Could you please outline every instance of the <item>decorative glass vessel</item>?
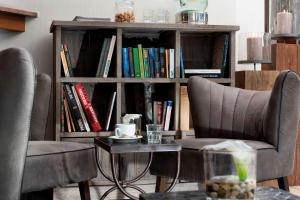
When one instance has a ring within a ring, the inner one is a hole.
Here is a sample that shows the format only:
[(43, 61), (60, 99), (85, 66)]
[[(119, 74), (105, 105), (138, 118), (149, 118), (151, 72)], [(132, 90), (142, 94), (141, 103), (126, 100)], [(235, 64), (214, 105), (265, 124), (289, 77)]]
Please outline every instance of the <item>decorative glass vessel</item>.
[(291, 36), (295, 35), (300, 34), (300, 20), (300, 0), (271, 0), (270, 3), (271, 12), (270, 19), (270, 29), (272, 34), (275, 35)]
[(173, 0), (177, 3), (175, 3), (176, 22), (179, 23), (199, 24), (207, 24), (208, 20), (208, 15), (206, 11), (208, 4), (208, 0)]
[(133, 0), (117, 0), (115, 3), (116, 14), (115, 15), (115, 21), (118, 22), (126, 22), (130, 23), (131, 22), (135, 22), (134, 2)]
[(256, 188), (256, 150), (248, 151), (239, 151), (215, 150), (217, 151), (209, 150), (205, 150), (204, 153), (205, 183), (206, 193), (209, 199), (215, 200), (220, 199), (254, 199), (254, 192)]

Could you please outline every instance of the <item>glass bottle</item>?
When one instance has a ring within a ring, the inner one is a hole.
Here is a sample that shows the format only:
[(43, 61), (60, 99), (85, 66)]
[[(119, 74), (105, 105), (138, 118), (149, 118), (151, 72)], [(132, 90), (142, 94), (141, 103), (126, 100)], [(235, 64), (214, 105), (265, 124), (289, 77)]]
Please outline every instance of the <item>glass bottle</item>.
[(134, 4), (134, 1), (132, 0), (117, 0), (115, 4), (116, 12), (115, 17), (115, 21), (118, 22), (126, 22), (128, 23), (135, 22)]

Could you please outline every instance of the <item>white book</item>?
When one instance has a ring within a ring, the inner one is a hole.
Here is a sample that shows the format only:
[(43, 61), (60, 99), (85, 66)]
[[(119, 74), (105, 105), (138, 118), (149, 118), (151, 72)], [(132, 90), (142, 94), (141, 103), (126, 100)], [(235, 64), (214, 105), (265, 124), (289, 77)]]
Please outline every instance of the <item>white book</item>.
[(91, 131), (87, 120), (84, 113), (83, 109), (77, 94), (76, 90), (74, 86), (71, 87), (71, 88), (74, 94), (74, 97), (78, 106), (80, 113), (81, 116), (83, 120), (84, 126), (87, 132), (90, 132)]
[(173, 102), (172, 101), (168, 101), (167, 106), (166, 116), (165, 118), (164, 131), (169, 131), (170, 122), (172, 109)]
[(221, 73), (221, 69), (185, 69), (185, 73), (188, 74), (219, 74)]
[(109, 109), (107, 113), (105, 125), (105, 130), (108, 131), (110, 123), (113, 110), (115, 102), (116, 96), (116, 94), (118, 93), (114, 92), (111, 99)]
[(175, 53), (174, 49), (170, 49), (169, 53), (170, 51), (169, 60), (170, 58), (169, 64), (170, 74), (169, 74), (171, 79), (175, 78)]
[(113, 34), (110, 45), (109, 50), (105, 64), (104, 71), (103, 78), (107, 78), (110, 66), (113, 53), (116, 40), (116, 36), (114, 35)]

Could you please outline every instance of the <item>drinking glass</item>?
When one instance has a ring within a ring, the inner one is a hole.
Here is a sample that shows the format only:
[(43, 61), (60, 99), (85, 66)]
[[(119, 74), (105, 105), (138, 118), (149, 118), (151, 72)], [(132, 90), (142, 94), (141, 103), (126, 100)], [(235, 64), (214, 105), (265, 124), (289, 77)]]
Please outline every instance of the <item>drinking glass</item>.
[(158, 9), (156, 12), (156, 23), (169, 23), (169, 12), (166, 10), (162, 9)]
[(146, 23), (153, 23), (154, 21), (154, 16), (153, 18), (154, 14), (154, 10), (150, 9), (144, 9), (143, 14), (143, 22)]
[(162, 133), (162, 125), (158, 124), (148, 124), (147, 126), (146, 124), (147, 134), (147, 139), (148, 143), (152, 143), (157, 144), (161, 143)]

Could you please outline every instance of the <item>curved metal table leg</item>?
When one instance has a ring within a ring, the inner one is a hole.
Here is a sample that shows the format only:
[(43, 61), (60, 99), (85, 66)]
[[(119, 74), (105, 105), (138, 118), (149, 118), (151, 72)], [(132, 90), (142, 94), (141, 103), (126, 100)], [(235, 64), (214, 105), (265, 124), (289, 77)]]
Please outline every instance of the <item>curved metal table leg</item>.
[(118, 189), (118, 187), (116, 186), (114, 186), (108, 190), (101, 196), (100, 200), (104, 200), (108, 195), (109, 193), (113, 192), (113, 191)]
[(99, 147), (95, 146), (96, 152), (96, 163), (98, 167), (99, 170), (104, 177), (111, 182), (114, 183), (114, 181), (103, 169), (100, 163), (99, 158), (99, 153), (98, 148)]
[(170, 192), (174, 187), (178, 179), (180, 171), (181, 160), (180, 159), (181, 152), (179, 150), (177, 153), (177, 169), (176, 174), (171, 184), (164, 192)]

